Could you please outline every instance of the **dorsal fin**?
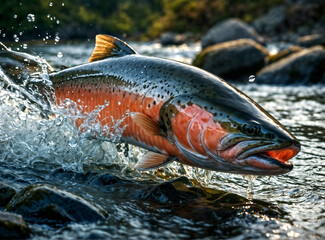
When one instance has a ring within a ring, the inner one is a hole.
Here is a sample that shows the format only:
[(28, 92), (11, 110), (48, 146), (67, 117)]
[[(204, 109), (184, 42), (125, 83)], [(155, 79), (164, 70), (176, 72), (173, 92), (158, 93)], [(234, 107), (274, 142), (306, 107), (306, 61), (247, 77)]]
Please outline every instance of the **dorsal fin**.
[(117, 38), (107, 35), (106, 35), (101, 34), (96, 36), (96, 42), (94, 50), (90, 58), (89, 57), (89, 62), (92, 62), (100, 60), (111, 57), (125, 56), (126, 55), (133, 54), (137, 54), (136, 53), (131, 47), (121, 40)]

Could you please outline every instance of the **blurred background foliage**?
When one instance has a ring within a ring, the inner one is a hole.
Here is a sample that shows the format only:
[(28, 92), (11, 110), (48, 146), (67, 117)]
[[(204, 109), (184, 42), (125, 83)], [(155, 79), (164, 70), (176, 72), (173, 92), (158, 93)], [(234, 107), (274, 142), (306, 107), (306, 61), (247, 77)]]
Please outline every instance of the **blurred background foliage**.
[[(166, 0), (58, 0), (7, 0), (1, 2), (0, 9), (0, 27), (2, 38), (10, 41), (17, 37), (21, 40), (49, 38), (54, 38), (57, 34), (62, 39), (78, 39), (91, 38), (98, 33), (105, 33), (118, 36), (131, 37), (142, 40), (151, 39), (160, 36), (163, 32), (170, 31), (178, 33), (190, 32), (200, 34), (205, 33), (212, 25), (221, 20), (231, 17), (237, 17), (247, 22), (249, 22), (266, 12), (272, 7), (284, 3), (284, 0)], [(29, 21), (27, 17), (29, 13), (35, 15), (35, 21)]]

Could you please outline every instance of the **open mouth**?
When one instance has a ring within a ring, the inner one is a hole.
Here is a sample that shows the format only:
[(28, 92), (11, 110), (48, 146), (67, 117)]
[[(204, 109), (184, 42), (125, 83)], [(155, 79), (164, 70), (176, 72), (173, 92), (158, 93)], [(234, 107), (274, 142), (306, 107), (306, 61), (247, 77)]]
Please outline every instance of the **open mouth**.
[(261, 170), (259, 171), (257, 170), (256, 174), (267, 175), (282, 174), (291, 171), (293, 167), (292, 163), (289, 162), (290, 159), (297, 155), (300, 150), (300, 145), (298, 141), (293, 140), (293, 141), (287, 143), (282, 145), (281, 147), (271, 143), (260, 146), (254, 147), (248, 148), (250, 149), (244, 151), (237, 155), (237, 159), (239, 164), (247, 165), (256, 168)]

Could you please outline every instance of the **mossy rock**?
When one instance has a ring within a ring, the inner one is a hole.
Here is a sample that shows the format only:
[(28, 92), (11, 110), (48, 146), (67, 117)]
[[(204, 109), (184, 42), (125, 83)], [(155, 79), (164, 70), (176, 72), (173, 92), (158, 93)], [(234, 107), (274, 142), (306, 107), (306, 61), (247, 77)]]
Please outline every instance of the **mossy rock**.
[(230, 79), (247, 79), (249, 75), (253, 74), (263, 67), (266, 62), (266, 56), (268, 55), (268, 51), (261, 45), (250, 39), (241, 39), (239, 40), (229, 41), (224, 43), (216, 44), (205, 49), (199, 53), (193, 61), (193, 65), (204, 69), (223, 78)]
[(257, 74), (256, 82), (260, 83), (275, 84), (291, 84), (293, 83), (304, 84), (325, 83), (325, 51), (324, 47), (320, 46), (315, 46), (315, 47), (303, 50), (283, 58), (275, 63), (271, 64), (260, 70)]
[(8, 210), (21, 214), (27, 221), (40, 224), (57, 225), (63, 225), (72, 222), (82, 223), (83, 222), (95, 222), (103, 220), (106, 218), (107, 214), (104, 210), (98, 207), (81, 197), (66, 191), (58, 189), (52, 186), (43, 184), (38, 184), (27, 187), (17, 194), (9, 203), (7, 207)]

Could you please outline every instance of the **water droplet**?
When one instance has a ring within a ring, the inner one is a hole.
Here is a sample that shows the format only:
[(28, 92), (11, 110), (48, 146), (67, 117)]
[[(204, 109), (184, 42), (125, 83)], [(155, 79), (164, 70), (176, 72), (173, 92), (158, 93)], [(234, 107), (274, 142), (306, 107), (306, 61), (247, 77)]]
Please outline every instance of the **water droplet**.
[(16, 19), (17, 17), (16, 13), (13, 17)]
[(58, 20), (57, 19), (56, 24), (60, 24), (60, 21)]
[(60, 37), (58, 36), (56, 36), (54, 40), (56, 41), (54, 42), (59, 42), (60, 41)]
[(24, 44), (22, 45), (23, 49), (27, 49), (27, 44)]
[(73, 137), (70, 138), (68, 143), (71, 148), (75, 148), (78, 144), (77, 140)]
[(33, 14), (28, 14), (27, 16), (27, 20), (30, 22), (34, 22), (35, 20), (35, 15)]
[(57, 55), (58, 58), (62, 58), (63, 57), (63, 53), (62, 52), (58, 52)]
[(255, 75), (250, 75), (248, 80), (250, 81), (248, 82), (254, 82), (255, 80)]
[(118, 105), (121, 105), (121, 102), (118, 102)]
[(53, 5), (52, 1), (51, 3), (50, 1), (49, 6), (52, 7)]
[(50, 14), (47, 14), (47, 18), (50, 18)]
[(6, 37), (6, 34), (4, 33), (3, 32), (2, 37)]
[(62, 3), (62, 7), (63, 6), (66, 4)]

